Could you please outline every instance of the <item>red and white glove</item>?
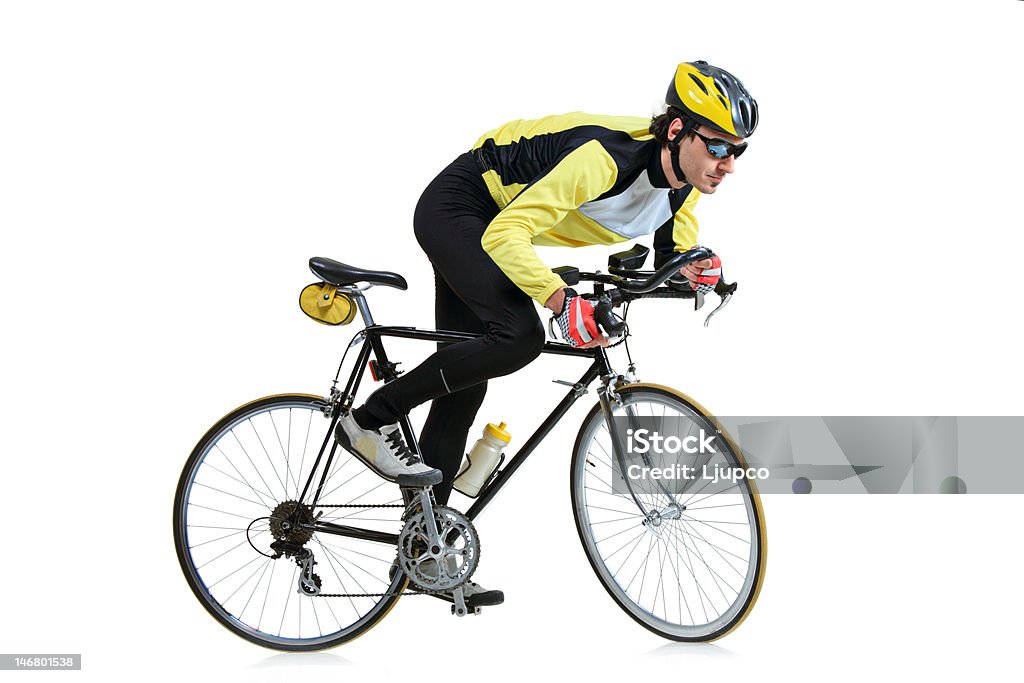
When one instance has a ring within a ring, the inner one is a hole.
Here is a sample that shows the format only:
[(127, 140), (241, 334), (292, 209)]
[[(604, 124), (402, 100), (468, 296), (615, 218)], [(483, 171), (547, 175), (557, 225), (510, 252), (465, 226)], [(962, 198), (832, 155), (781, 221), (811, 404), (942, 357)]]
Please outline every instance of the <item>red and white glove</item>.
[(701, 293), (706, 294), (712, 292), (721, 279), (722, 273), (722, 266), (720, 257), (713, 254), (710, 258), (705, 260), (711, 260), (711, 266), (706, 268), (696, 268), (691, 265), (684, 267), (684, 270), (688, 271), (687, 276), (690, 281), (691, 288)]
[(600, 335), (594, 315), (594, 306), (586, 299), (579, 296), (571, 289), (567, 288), (563, 307), (561, 312), (552, 318), (557, 321), (563, 340), (575, 347), (579, 347), (598, 339)]

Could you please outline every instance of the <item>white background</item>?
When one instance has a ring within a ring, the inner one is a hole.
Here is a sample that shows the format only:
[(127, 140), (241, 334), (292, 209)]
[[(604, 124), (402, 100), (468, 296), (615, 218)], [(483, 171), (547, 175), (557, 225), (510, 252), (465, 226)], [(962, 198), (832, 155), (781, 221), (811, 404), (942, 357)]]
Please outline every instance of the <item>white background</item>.
[[(614, 606), (592, 574), (576, 538), (567, 493), (569, 451), (588, 396), (477, 523), (488, 549), (477, 577), (506, 592), (506, 604), (457, 621), (439, 601), (410, 597), (367, 637), (321, 655), (280, 655), (248, 644), (219, 627), (192, 597), (176, 563), (171, 534), (171, 503), (179, 471), (196, 440), (221, 414), (256, 396), (289, 391), (324, 392), (350, 332), (314, 325), (295, 306), (314, 254), (404, 274), (411, 290), (374, 289), (370, 297), (378, 322), (431, 326), (433, 279), (411, 233), (412, 208), (428, 180), (483, 132), (507, 120), (577, 110), (643, 117), (655, 113), (677, 62), (702, 58), (738, 74), (761, 104), (761, 124), (735, 174), (698, 206), (702, 241), (723, 255), (727, 276), (742, 283), (739, 295), (708, 330), (684, 303), (654, 302), (631, 315), (641, 378), (679, 387), (721, 415), (1021, 415), (1018, 263), (1024, 250), (1019, 214), (1022, 4), (1018, 2), (700, 3), (521, 2), (514, 3), (6, 2), (0, 10), (0, 226), (3, 232), (3, 470), (0, 652), (82, 652), (87, 680), (128, 679), (149, 671), (161, 679), (285, 680), (300, 675), (373, 681), (409, 673), (437, 680), (515, 680), (542, 672), (601, 680), (664, 676), (729, 680), (768, 673), (792, 680), (984, 676), (1016, 661), (1020, 608), (1019, 496), (766, 497), (770, 550), (765, 588), (751, 617), (730, 637), (705, 647), (669, 644), (638, 627)], [(519, 445), (562, 392), (550, 378), (576, 379), (582, 368), (546, 357), (515, 376), (493, 382), (479, 422), (505, 420)], [(609, 249), (541, 250), (548, 264), (601, 268)], [(399, 344), (397, 355), (410, 367), (426, 350)], [(1007, 444), (1007, 458), (1024, 456), (1019, 444)]]

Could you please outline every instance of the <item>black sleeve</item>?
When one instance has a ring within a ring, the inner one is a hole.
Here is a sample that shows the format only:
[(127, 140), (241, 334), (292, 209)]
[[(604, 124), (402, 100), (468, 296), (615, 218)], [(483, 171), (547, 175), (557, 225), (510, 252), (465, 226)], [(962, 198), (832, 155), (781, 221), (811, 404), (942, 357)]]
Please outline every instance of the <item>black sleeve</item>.
[(677, 190), (672, 190), (669, 194), (670, 206), (674, 215), (654, 232), (653, 247), (655, 255), (654, 264), (655, 271), (659, 268), (675, 254), (675, 247), (673, 234), (675, 214), (683, 204), (693, 188), (689, 184)]
[(673, 256), (674, 252), (673, 227), (674, 218), (670, 218), (667, 222), (657, 229), (654, 235), (653, 245), (654, 253), (654, 269), (657, 270), (668, 260)]

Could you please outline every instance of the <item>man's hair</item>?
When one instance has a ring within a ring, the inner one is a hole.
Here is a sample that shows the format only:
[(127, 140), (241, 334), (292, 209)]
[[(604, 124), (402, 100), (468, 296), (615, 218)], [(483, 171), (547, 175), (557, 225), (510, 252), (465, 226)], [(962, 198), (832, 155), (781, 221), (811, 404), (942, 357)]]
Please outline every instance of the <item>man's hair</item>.
[[(681, 119), (685, 125), (688, 119), (685, 113), (681, 110), (675, 107), (670, 106), (665, 113), (653, 117), (650, 124), (649, 131), (660, 144), (664, 146), (668, 144), (668, 130), (672, 121), (676, 119)], [(692, 136), (692, 130), (687, 133)]]

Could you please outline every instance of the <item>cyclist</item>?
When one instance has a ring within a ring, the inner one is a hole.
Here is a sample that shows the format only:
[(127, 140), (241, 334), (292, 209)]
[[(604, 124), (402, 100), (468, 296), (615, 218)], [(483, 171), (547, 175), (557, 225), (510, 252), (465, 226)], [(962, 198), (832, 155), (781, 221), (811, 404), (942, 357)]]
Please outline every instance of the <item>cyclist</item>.
[[(436, 286), (435, 313), (437, 328), (476, 333), (479, 338), (440, 347), (431, 357), (372, 394), (364, 405), (341, 417), (337, 431), (338, 441), (388, 480), (402, 475), (404, 483), (432, 484), (438, 504), (447, 501), (465, 449), (468, 434), (486, 392), (486, 380), (514, 372), (539, 356), (546, 336), (533, 301), (549, 309), (557, 319), (565, 341), (581, 348), (608, 344), (595, 325), (592, 305), (573, 291), (539, 259), (532, 245), (580, 246), (615, 243), (654, 233), (655, 265), (696, 245), (698, 226), (692, 210), (701, 194), (712, 194), (733, 169), (758, 121), (757, 104), (734, 75), (702, 61), (679, 64), (667, 91), (666, 112), (650, 120), (576, 113), (510, 122), (487, 133), (439, 174), (424, 191), (414, 213), (415, 236), (433, 265)], [(405, 444), (398, 423), (400, 417), (427, 400), (433, 401), (420, 438), (425, 465)], [(721, 271), (718, 256), (685, 266), (681, 271), (693, 288), (715, 285)], [(464, 589), (469, 603), (477, 605), (499, 604), (504, 596), (468, 581)]]

